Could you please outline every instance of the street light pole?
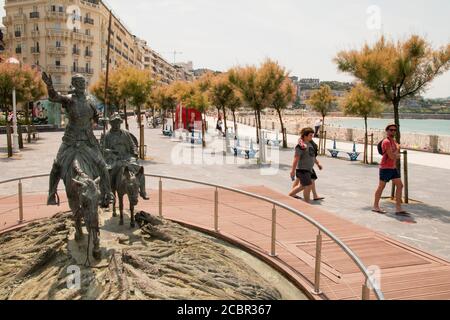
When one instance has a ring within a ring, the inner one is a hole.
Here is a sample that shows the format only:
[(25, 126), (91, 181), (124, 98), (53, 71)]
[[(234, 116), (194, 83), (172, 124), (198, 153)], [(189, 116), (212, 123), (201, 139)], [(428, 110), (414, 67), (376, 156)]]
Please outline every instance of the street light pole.
[[(19, 139), (17, 123), (17, 112), (16, 93), (16, 89), (17, 88), (13, 87), (12, 97), (13, 101), (13, 149), (13, 153), (20, 153), (19, 144)], [(7, 63), (18, 65), (20, 65), (20, 61), (14, 58), (8, 58)]]

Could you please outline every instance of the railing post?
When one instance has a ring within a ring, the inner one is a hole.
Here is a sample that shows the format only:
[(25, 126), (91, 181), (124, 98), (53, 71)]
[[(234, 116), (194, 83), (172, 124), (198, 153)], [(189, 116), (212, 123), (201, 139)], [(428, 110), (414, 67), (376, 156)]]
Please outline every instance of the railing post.
[(366, 279), (362, 287), (362, 300), (367, 301), (365, 300), (370, 300), (370, 293), (371, 291), (368, 285), (367, 286), (368, 280), (369, 279)]
[(160, 177), (159, 184), (159, 217), (161, 218), (163, 217), (162, 202), (162, 188), (163, 188), (162, 184), (162, 180)]
[(404, 179), (405, 203), (408, 204), (409, 204), (409, 186), (408, 167), (408, 153), (405, 149), (404, 154)]
[(316, 240), (316, 248), (315, 269), (315, 273), (314, 294), (317, 295), (321, 295), (322, 293), (320, 289), (321, 266), (321, 264), (322, 256), (321, 258), (322, 250), (322, 235), (320, 229)]
[(271, 257), (276, 257), (276, 236), (277, 218), (277, 214), (276, 205), (274, 205), (272, 211), (272, 226), (271, 245)]
[(23, 223), (24, 222), (23, 213), (23, 201), (22, 186), (22, 182), (20, 179), (18, 185), (19, 209), (19, 224)]
[(326, 155), (326, 151), (327, 137), (327, 131), (325, 131), (324, 134), (324, 139), (323, 146), (322, 155), (324, 156)]
[(218, 192), (218, 188), (215, 189), (214, 206), (214, 229), (217, 234), (219, 231), (219, 205)]

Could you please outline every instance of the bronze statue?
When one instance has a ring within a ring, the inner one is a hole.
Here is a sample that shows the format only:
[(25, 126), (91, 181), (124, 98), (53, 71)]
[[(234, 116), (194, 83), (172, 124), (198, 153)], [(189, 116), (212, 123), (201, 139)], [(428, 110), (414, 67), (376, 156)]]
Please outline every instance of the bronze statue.
[[(105, 158), (110, 170), (111, 187), (115, 195), (116, 191), (119, 199), (120, 220), (120, 224), (123, 225), (123, 198), (126, 193), (130, 201), (131, 221), (131, 227), (135, 227), (134, 214), (134, 207), (138, 202), (138, 192), (144, 200), (149, 200), (145, 187), (145, 183), (144, 168), (138, 162), (138, 143), (136, 138), (127, 130), (121, 129), (122, 119), (119, 114), (115, 114), (110, 118), (111, 129), (105, 136), (102, 141), (103, 146), (105, 150)], [(116, 212), (115, 201), (113, 207), (113, 217), (117, 216)]]
[(98, 114), (95, 107), (87, 98), (85, 93), (86, 81), (82, 75), (75, 75), (72, 79), (73, 92), (71, 96), (62, 96), (55, 91), (51, 78), (45, 73), (41, 76), (48, 87), (49, 101), (62, 104), (68, 115), (69, 122), (66, 128), (62, 144), (59, 150), (50, 175), (48, 205), (59, 205), (59, 198), (57, 194), (57, 189), (60, 179), (63, 178), (70, 207), (75, 217), (76, 223), (76, 240), (82, 239), (81, 218), (83, 218), (89, 233), (89, 241), (92, 233), (94, 245), (93, 253), (95, 258), (100, 258), (98, 209), (99, 203), (104, 207), (108, 207), (114, 197), (111, 192), (109, 173), (98, 142), (93, 132), (94, 123), (98, 123)]
[(63, 96), (54, 91), (52, 79), (45, 73), (43, 73), (43, 81), (47, 84), (49, 99), (52, 102), (61, 104), (68, 114), (69, 122), (65, 130), (63, 141), (56, 158), (50, 176), (50, 183), (49, 190), (48, 205), (57, 205), (57, 188), (60, 180), (67, 171), (77, 152), (83, 152), (86, 156), (96, 168), (95, 173), (101, 178), (102, 206), (106, 208), (113, 199), (111, 192), (109, 175), (106, 164), (103, 157), (100, 146), (93, 132), (94, 123), (98, 123), (99, 116), (95, 107), (92, 102), (88, 100), (85, 93), (86, 87), (86, 79), (81, 75), (75, 75), (72, 79), (72, 85), (74, 89), (71, 96)]

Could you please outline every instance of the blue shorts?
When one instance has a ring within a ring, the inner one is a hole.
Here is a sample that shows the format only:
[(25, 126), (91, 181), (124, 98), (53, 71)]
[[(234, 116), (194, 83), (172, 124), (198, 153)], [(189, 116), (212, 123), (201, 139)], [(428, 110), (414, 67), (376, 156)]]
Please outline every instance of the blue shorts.
[(386, 182), (387, 183), (393, 180), (400, 179), (401, 179), (401, 175), (398, 169), (380, 169), (380, 181)]

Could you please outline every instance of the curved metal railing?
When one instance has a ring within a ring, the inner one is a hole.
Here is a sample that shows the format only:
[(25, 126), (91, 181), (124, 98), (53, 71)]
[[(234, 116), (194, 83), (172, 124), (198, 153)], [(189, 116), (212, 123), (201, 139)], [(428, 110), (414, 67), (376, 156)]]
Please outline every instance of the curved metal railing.
[[(327, 235), (330, 239), (342, 249), (345, 253), (356, 265), (364, 276), (365, 280), (362, 286), (362, 300), (369, 300), (371, 287), (374, 292), (378, 300), (384, 300), (384, 296), (380, 288), (376, 285), (367, 268), (357, 255), (344, 243), (335, 235), (320, 223), (303, 213), (278, 201), (262, 196), (226, 186), (188, 179), (169, 176), (150, 174), (145, 174), (146, 177), (159, 179), (158, 198), (159, 216), (163, 217), (163, 203), (162, 199), (163, 191), (163, 180), (168, 180), (195, 184), (215, 188), (214, 211), (214, 231), (219, 234), (219, 205), (219, 197), (218, 190), (224, 190), (239, 194), (269, 203), (273, 205), (272, 214), (272, 224), (271, 247), (270, 256), (276, 257), (276, 228), (277, 208), (283, 209), (303, 219), (318, 229), (318, 233), (316, 241), (315, 271), (314, 294), (319, 295), (322, 293), (320, 289), (322, 240), (323, 234)], [(48, 173), (38, 175), (28, 176), (0, 181), (0, 185), (18, 181), (19, 213), (19, 222), (23, 221), (22, 186), (22, 181), (38, 178), (49, 177)]]

